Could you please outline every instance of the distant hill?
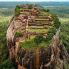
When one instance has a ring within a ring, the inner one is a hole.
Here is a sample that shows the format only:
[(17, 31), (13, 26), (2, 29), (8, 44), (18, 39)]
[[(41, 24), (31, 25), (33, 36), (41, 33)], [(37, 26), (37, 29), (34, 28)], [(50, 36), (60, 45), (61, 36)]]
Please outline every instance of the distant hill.
[(53, 7), (49, 6), (45, 7), (47, 6), (43, 7), (46, 9), (49, 9), (51, 13), (57, 14), (57, 15), (61, 17), (66, 17), (64, 18), (68, 17), (69, 19), (69, 6), (51, 6)]
[[(0, 2), (0, 14), (3, 15), (10, 15), (13, 14), (14, 10), (14, 7), (15, 9), (16, 5), (27, 4), (37, 4), (39, 8), (44, 7), (45, 9), (49, 9), (51, 13), (57, 14), (59, 17), (68, 17), (69, 19), (69, 2), (27, 2), (21, 1), (23, 2)], [(8, 9), (3, 9), (3, 8), (7, 8)], [(13, 12), (12, 13), (12, 11), (13, 11)], [(9, 11), (9, 14), (8, 13)]]
[(69, 2), (25, 2), (21, 1), (23, 2), (0, 2), (0, 8), (15, 8), (16, 5), (21, 4), (32, 4), (30, 3), (34, 4), (37, 4), (43, 6), (69, 6)]

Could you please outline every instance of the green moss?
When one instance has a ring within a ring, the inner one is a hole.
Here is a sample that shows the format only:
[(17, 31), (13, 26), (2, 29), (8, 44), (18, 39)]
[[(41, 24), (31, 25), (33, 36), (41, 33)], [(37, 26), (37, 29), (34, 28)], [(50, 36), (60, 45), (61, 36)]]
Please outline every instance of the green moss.
[(23, 35), (22, 34), (21, 32), (16, 32), (15, 35), (15, 37), (19, 37)]

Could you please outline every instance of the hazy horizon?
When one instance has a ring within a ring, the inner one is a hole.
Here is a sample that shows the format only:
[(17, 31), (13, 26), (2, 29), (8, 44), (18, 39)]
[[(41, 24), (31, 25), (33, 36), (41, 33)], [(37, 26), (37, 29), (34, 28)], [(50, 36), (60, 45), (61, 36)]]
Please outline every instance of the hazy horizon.
[(0, 2), (22, 2), (20, 1), (29, 2), (69, 2), (69, 0), (0, 0)]

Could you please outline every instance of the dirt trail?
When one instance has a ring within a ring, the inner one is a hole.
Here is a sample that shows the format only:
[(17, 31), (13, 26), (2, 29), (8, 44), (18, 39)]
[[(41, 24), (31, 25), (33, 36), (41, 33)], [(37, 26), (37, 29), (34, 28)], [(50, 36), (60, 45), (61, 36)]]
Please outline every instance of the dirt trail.
[(19, 48), (19, 42), (20, 41), (16, 42), (16, 46), (15, 51), (17, 57), (17, 53)]

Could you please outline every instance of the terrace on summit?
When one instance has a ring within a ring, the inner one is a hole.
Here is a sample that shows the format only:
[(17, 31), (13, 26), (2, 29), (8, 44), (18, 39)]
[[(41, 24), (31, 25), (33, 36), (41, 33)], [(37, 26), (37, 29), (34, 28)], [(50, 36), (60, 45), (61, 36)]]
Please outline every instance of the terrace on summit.
[[(44, 37), (46, 37), (48, 32), (50, 29), (51, 28), (53, 28), (53, 21), (52, 14), (47, 11), (43, 9), (38, 7), (38, 6), (30, 4), (26, 4), (24, 5), (20, 5), (16, 6), (15, 11), (16, 18), (15, 16), (15, 19), (16, 23), (15, 24), (19, 26), (20, 26), (16, 32), (16, 34), (17, 38), (21, 37), (21, 42), (24, 42), (24, 38), (26, 41), (28, 40), (33, 43), (32, 40), (34, 40), (34, 38), (38, 35), (42, 35), (42, 33)], [(17, 13), (19, 15), (16, 15)], [(29, 43), (28, 46), (29, 48)], [(46, 44), (45, 42), (44, 44)], [(22, 45), (24, 45), (23, 43)]]
[[(51, 14), (40, 9), (34, 5), (21, 5), (17, 6), (21, 9), (19, 9), (19, 16), (16, 17), (17, 21), (19, 19), (24, 20), (22, 19), (27, 19), (29, 21), (27, 22), (26, 23), (24, 27), (27, 28), (29, 29), (27, 30), (31, 29), (29, 30), (34, 29), (35, 30), (41, 29), (42, 31), (42, 29), (46, 30), (44, 29), (49, 27), (47, 26), (52, 26), (53, 22), (52, 15)], [(37, 33), (36, 31), (34, 32)], [(17, 11), (16, 10), (16, 12), (17, 12)], [(27, 27), (25, 27), (25, 26), (26, 26)], [(38, 29), (38, 27), (39, 27), (39, 28)], [(45, 32), (44, 31), (44, 33), (45, 33)]]

